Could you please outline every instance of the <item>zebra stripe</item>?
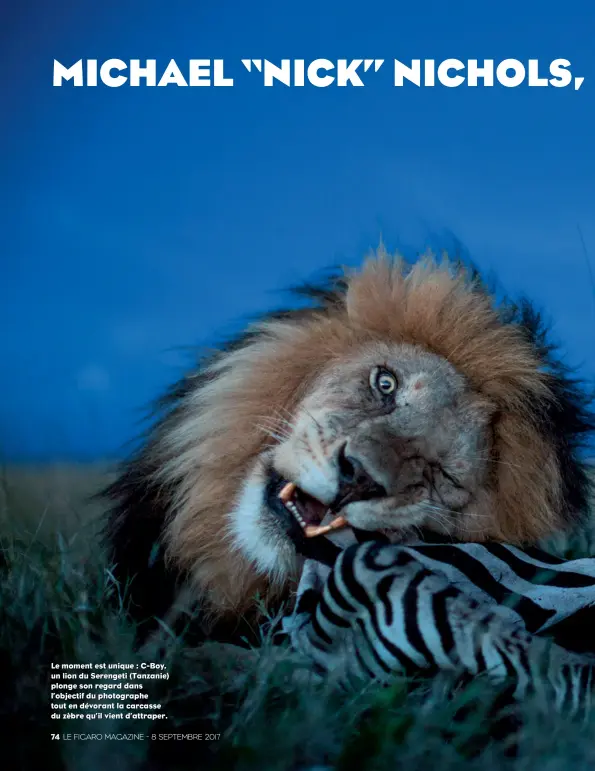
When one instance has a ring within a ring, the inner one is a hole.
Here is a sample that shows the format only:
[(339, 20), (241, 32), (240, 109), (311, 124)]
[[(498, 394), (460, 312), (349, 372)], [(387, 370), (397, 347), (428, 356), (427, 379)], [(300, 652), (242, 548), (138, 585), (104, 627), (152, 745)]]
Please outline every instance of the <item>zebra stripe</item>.
[(586, 558), (553, 564), (550, 555), (535, 549), (525, 552), (516, 547), (497, 543), (478, 544), (474, 543), (455, 544), (419, 544), (403, 547), (429, 569), (444, 574), (452, 584), (479, 601), (497, 603), (511, 620), (519, 623), (531, 633), (545, 633), (565, 648), (578, 652), (595, 652), (595, 637), (592, 631), (595, 627), (595, 558)]
[(576, 642), (576, 648), (595, 652), (595, 559), (556, 563), (534, 550), (527, 552), (499, 544), (432, 544), (400, 545), (369, 541), (340, 550), (333, 567), (307, 560), (294, 613), (283, 624), (293, 646), (314, 661), (319, 671), (334, 671), (340, 682), (371, 678), (386, 683), (397, 673), (450, 671), (468, 675), (488, 674), (493, 680), (513, 679), (515, 697), (521, 699), (529, 693), (553, 693), (556, 705), (573, 713), (589, 709), (595, 668), (595, 656), (580, 655), (557, 644), (555, 630), (581, 612), (591, 613), (591, 625), (587, 638)]

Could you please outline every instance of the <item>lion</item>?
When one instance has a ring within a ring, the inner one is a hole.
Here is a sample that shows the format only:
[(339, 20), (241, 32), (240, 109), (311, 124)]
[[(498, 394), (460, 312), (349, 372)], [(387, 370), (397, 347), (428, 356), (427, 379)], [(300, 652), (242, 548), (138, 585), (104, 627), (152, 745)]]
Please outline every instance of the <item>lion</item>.
[(590, 397), (557, 358), (539, 314), (529, 302), (497, 301), (477, 272), (448, 257), (425, 256), (412, 265), (380, 248), (358, 270), (335, 273), (325, 284), (298, 289), (310, 304), (263, 317), (180, 380), (158, 404), (157, 418), (137, 453), (125, 462), (105, 494), (112, 500), (107, 530), (116, 577), (127, 583), (138, 618), (162, 617), (183, 585), (202, 606), (206, 633), (244, 617), (255, 618), (288, 596), (302, 565), (299, 543), (329, 515), (358, 530), (388, 532), (397, 540), (430, 530), (464, 541), (494, 540), (526, 546), (578, 524), (586, 512), (589, 482), (581, 450), (594, 426)]

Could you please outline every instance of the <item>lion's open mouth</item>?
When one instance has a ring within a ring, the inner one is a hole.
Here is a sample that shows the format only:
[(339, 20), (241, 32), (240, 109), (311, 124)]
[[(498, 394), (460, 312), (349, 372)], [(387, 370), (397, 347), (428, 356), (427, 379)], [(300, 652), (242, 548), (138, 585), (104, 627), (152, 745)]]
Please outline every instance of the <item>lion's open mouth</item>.
[(329, 532), (347, 526), (344, 516), (338, 515), (325, 525), (321, 524), (327, 514), (335, 514), (329, 507), (300, 489), (295, 483), (285, 481), (279, 493), (279, 498), (285, 507), (301, 527), (305, 536), (309, 538), (325, 534)]

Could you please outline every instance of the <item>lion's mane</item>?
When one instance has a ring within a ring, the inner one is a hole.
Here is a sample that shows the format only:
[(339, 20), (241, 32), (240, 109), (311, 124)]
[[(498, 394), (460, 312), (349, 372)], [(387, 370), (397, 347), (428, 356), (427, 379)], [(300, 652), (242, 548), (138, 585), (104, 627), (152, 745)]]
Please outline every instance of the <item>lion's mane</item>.
[(594, 424), (586, 391), (558, 359), (540, 316), (529, 302), (497, 301), (475, 272), (447, 259), (424, 258), (412, 266), (381, 251), (358, 272), (334, 274), (325, 285), (300, 288), (299, 293), (309, 301), (307, 307), (273, 313), (249, 325), (246, 331), (181, 379), (157, 405), (157, 416), (139, 451), (123, 465), (115, 482), (106, 491), (113, 504), (107, 529), (117, 576), (123, 580), (134, 576), (132, 598), (143, 615), (163, 615), (172, 599), (176, 584), (189, 577), (197, 595), (218, 617), (245, 611), (257, 589), (267, 598), (279, 592), (233, 546), (226, 519), (249, 467), (272, 439), (257, 429), (258, 423), (275, 409), (294, 410), (320, 368), (344, 355), (356, 344), (372, 340), (415, 343), (449, 360), (476, 390), (496, 404), (492, 485), (498, 511), (491, 531), (483, 535), (511, 543), (531, 543), (577, 521), (587, 508), (588, 479), (580, 451)]

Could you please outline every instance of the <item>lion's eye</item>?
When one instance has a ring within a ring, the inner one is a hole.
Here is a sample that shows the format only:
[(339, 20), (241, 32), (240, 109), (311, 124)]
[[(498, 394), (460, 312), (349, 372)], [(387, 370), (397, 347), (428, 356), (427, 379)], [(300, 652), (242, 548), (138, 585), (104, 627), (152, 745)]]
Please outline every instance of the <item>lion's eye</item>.
[(391, 394), (397, 389), (397, 380), (394, 374), (382, 367), (375, 367), (370, 374), (370, 383), (371, 387), (386, 396)]

